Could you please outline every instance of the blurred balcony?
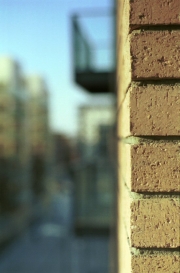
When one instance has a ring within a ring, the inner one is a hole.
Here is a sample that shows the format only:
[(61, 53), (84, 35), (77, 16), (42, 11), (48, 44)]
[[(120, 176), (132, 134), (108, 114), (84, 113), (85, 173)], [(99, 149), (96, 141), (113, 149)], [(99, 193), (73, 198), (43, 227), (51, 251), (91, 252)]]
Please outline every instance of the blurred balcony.
[(115, 45), (114, 16), (113, 11), (103, 11), (99, 12), (95, 11), (91, 11), (91, 12), (80, 15), (74, 15), (72, 18), (73, 44), (73, 67), (74, 79), (76, 83), (91, 93), (108, 93), (114, 90), (115, 74), (114, 72), (115, 68)]
[(77, 235), (95, 234), (100, 235), (109, 235), (112, 218), (113, 200), (114, 196), (113, 191), (113, 184), (114, 174), (113, 170), (112, 165), (109, 159), (104, 159), (100, 158), (93, 162), (79, 162), (81, 163), (74, 168), (75, 187), (75, 231)]

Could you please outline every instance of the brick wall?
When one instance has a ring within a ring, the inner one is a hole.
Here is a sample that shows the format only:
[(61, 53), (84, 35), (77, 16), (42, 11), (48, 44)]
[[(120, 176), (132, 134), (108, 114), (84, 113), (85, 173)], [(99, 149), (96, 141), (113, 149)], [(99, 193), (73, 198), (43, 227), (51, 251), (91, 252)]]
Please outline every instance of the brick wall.
[(179, 204), (180, 182), (180, 0), (119, 0), (117, 6), (118, 13), (117, 36), (117, 51), (118, 60), (117, 75), (118, 97), (118, 135), (119, 173), (118, 196), (118, 250), (119, 272), (124, 273), (146, 273), (150, 272), (161, 273), (180, 273), (180, 267), (179, 251), (180, 245), (180, 208)]

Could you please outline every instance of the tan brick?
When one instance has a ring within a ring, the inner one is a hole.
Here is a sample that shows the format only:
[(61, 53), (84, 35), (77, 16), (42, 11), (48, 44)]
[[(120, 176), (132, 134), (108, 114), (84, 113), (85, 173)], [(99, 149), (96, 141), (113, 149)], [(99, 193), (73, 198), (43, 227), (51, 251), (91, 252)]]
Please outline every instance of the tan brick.
[[(171, 136), (180, 136), (180, 84), (178, 84), (180, 77), (180, 32), (178, 28), (171, 25), (180, 25), (180, 0), (118, 0), (118, 37), (117, 56), (118, 60), (117, 71), (118, 99), (118, 133), (120, 140), (118, 156), (120, 170), (118, 174), (119, 178), (118, 183), (118, 242), (120, 253), (118, 253), (119, 265), (119, 272), (126, 273), (150, 273), (154, 272), (161, 273), (179, 273), (179, 262), (177, 249), (180, 245), (179, 226), (180, 208), (177, 193), (179, 189), (179, 173), (180, 169), (179, 142), (172, 139), (179, 139)], [(160, 140), (151, 136), (167, 137)], [(146, 192), (146, 194), (138, 194), (138, 192)], [(157, 25), (165, 27), (160, 29)], [(167, 30), (162, 30), (167, 26)], [(155, 247), (159, 250), (154, 251)]]
[(122, 19), (117, 21), (117, 26), (118, 35), (117, 42), (117, 50), (118, 48), (117, 55), (118, 60), (117, 65), (117, 80), (118, 88), (122, 90), (119, 94), (118, 99), (118, 104), (120, 105), (125, 96), (126, 91), (131, 81), (131, 63), (130, 50), (129, 29), (129, 15), (130, 5), (129, 0), (125, 0), (123, 1), (119, 1), (118, 17)]
[(180, 85), (146, 85), (144, 86), (134, 86), (130, 92), (130, 124), (130, 134), (135, 135), (151, 135), (164, 136), (168, 135), (175, 136), (180, 136)]
[(135, 145), (131, 146), (131, 190), (137, 192), (180, 192), (180, 143), (163, 143), (156, 142), (142, 145)]
[(178, 199), (162, 198), (152, 198), (150, 199), (134, 200), (131, 205), (131, 214), (132, 212), (131, 221), (131, 244), (133, 247), (144, 248), (176, 248), (180, 246), (179, 222), (180, 212), (180, 208)]
[(180, 136), (180, 85), (176, 84), (175, 85), (169, 84), (156, 85), (154, 84), (144, 84), (143, 86), (133, 83), (129, 90), (123, 103), (122, 104), (118, 113), (119, 117), (119, 136), (124, 137), (132, 135), (137, 136), (168, 136), (166, 135), (175, 136)]
[(131, 1), (130, 23), (132, 25), (166, 25), (170, 24), (179, 25), (180, 23), (180, 1), (178, 0), (157, 0), (134, 0), (136, 1)]
[(134, 31), (131, 35), (131, 45), (132, 67), (132, 78), (137, 80), (138, 79), (152, 79), (156, 80), (161, 79), (176, 79), (180, 78), (180, 31), (144, 31), (138, 32)]
[[(131, 271), (131, 257), (130, 246), (128, 241), (128, 237), (130, 233), (130, 204), (131, 200), (127, 189), (125, 186), (123, 179), (123, 175), (122, 172), (119, 172), (118, 175), (119, 176), (118, 183), (117, 195), (118, 199), (118, 220), (117, 218), (118, 226), (118, 259), (119, 271), (117, 272), (126, 273), (130, 273)], [(118, 143), (119, 157), (119, 165), (120, 169), (125, 167), (124, 166), (124, 157), (121, 157), (122, 152), (124, 148), (124, 145), (120, 142)]]
[(165, 253), (161, 254), (154, 254), (150, 255), (146, 254), (147, 255), (132, 256), (131, 264), (132, 266), (132, 273), (158, 273), (179, 273), (180, 271), (180, 257), (178, 253)]
[(124, 273), (130, 273), (131, 271), (131, 254), (130, 247), (128, 241), (127, 234), (125, 229), (124, 226), (121, 226), (121, 227), (119, 235), (119, 243), (120, 247), (119, 248), (119, 253), (121, 255), (119, 256), (123, 255), (123, 259), (120, 258), (122, 257), (119, 257), (119, 272)]

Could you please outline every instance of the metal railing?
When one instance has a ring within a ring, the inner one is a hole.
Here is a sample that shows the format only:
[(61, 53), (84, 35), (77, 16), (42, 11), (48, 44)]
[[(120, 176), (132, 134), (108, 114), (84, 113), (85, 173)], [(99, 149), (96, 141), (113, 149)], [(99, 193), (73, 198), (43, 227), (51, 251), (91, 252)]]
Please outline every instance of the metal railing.
[(73, 64), (75, 72), (86, 72), (90, 71), (92, 72), (105, 71), (112, 72), (115, 66), (114, 54), (115, 56), (115, 46), (114, 19), (114, 15), (112, 11), (107, 12), (103, 11), (99, 13), (91, 11), (92, 12), (72, 16), (73, 45)]

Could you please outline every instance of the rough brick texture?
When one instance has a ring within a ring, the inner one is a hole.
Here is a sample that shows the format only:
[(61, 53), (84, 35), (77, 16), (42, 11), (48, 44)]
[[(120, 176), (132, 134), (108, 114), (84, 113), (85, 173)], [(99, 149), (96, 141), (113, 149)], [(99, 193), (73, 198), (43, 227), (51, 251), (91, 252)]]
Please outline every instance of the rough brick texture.
[(136, 31), (131, 34), (131, 45), (132, 67), (132, 78), (136, 80), (139, 79), (151, 79), (155, 80), (162, 79), (176, 79), (180, 78), (180, 31), (173, 30), (175, 31), (144, 31), (136, 32)]
[(179, 233), (179, 227), (180, 205), (178, 199), (162, 198), (164, 199), (156, 198), (150, 198), (152, 199), (134, 200), (131, 205), (131, 211), (132, 215), (131, 220), (131, 243), (133, 247), (146, 248), (176, 248), (180, 246)]
[(132, 273), (150, 273), (154, 272), (155, 273), (179, 273), (180, 267), (180, 257), (178, 253), (167, 253), (165, 254), (148, 254), (136, 256), (132, 256), (132, 262), (131, 260), (132, 266)]
[(141, 145), (135, 145), (131, 146), (131, 190), (137, 192), (180, 192), (180, 143), (161, 143), (158, 142)]
[(133, 86), (130, 95), (130, 130), (130, 134), (135, 135), (152, 135), (165, 136), (169, 135), (174, 136), (180, 136), (180, 85), (152, 85), (148, 85), (140, 86)]
[(179, 273), (179, 262), (178, 249), (180, 245), (180, 221), (180, 207), (178, 196), (180, 189), (180, 0), (118, 0), (117, 36), (117, 56), (118, 114), (118, 134), (119, 138), (118, 149), (118, 162), (119, 166), (118, 179), (118, 242), (119, 246), (118, 259), (119, 273), (171, 273)]
[(135, 1), (131, 1), (130, 24), (133, 25), (171, 25), (169, 24), (179, 25), (180, 23), (180, 1), (178, 0), (133, 0)]

